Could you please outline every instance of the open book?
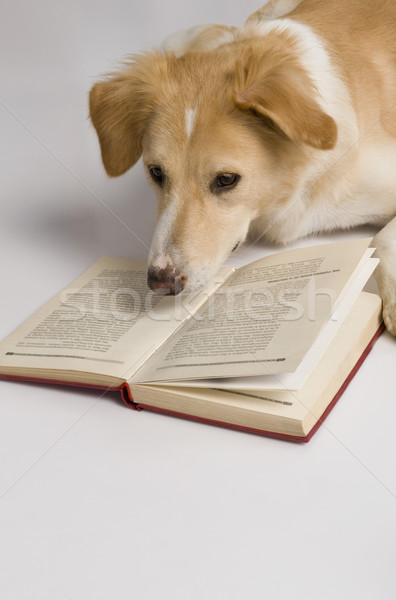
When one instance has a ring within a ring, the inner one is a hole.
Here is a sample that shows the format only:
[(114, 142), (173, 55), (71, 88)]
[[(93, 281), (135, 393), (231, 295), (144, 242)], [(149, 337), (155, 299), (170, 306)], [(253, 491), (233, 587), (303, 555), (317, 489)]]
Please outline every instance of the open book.
[(381, 301), (378, 296), (361, 291), (377, 264), (368, 238), (287, 251), (268, 256), (236, 270), (225, 265), (201, 292), (173, 296), (156, 295), (147, 288), (145, 262), (123, 258), (102, 258), (10, 335), (0, 343), (0, 377), (119, 389), (126, 403), (138, 409), (145, 408), (295, 440), (308, 440), (344, 389), (381, 330)]

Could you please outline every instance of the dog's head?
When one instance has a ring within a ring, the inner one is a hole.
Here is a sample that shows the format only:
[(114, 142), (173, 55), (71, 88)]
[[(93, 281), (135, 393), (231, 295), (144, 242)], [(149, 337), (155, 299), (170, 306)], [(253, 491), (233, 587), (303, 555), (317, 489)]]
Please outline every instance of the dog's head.
[(273, 42), (264, 47), (260, 39), (226, 44), (207, 52), (197, 51), (178, 57), (168, 52), (155, 52), (135, 57), (126, 69), (95, 85), (90, 93), (90, 114), (99, 138), (104, 166), (109, 176), (119, 176), (131, 168), (142, 155), (147, 176), (158, 196), (158, 220), (150, 252), (148, 282), (153, 290), (176, 294), (185, 287), (191, 290), (204, 284), (226, 258), (245, 238), (252, 220), (263, 214), (273, 215), (280, 210), (295, 188), (313, 149), (329, 149), (334, 146), (337, 134), (335, 122), (320, 107), (316, 100), (312, 82), (290, 49), (278, 48)]

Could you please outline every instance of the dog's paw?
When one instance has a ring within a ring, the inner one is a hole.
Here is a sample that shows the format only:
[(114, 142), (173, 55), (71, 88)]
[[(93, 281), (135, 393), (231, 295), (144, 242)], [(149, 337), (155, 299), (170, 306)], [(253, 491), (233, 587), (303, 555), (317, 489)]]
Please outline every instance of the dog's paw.
[(394, 336), (396, 336), (396, 281), (392, 278), (388, 277), (384, 277), (383, 271), (377, 269), (376, 273), (375, 273), (381, 296), (383, 303), (383, 321), (388, 331)]
[(392, 298), (383, 299), (383, 319), (386, 327), (389, 332), (394, 336), (396, 336), (396, 290)]
[(374, 256), (379, 258), (379, 264), (374, 273), (383, 302), (383, 319), (386, 327), (391, 334), (396, 336), (396, 218), (394, 218), (376, 235), (373, 241), (373, 245), (376, 249)]
[(387, 329), (392, 335), (396, 336), (396, 279), (389, 275), (383, 264), (380, 263), (374, 274), (378, 285), (383, 304), (383, 320)]

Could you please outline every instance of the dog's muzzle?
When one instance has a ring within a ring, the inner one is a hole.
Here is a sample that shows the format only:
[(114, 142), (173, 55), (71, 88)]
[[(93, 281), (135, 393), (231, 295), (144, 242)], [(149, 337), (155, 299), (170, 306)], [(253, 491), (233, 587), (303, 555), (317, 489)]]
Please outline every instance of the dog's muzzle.
[(183, 290), (187, 282), (188, 276), (177, 269), (168, 265), (166, 268), (150, 267), (148, 271), (148, 285), (150, 289), (157, 293), (167, 295), (177, 295)]

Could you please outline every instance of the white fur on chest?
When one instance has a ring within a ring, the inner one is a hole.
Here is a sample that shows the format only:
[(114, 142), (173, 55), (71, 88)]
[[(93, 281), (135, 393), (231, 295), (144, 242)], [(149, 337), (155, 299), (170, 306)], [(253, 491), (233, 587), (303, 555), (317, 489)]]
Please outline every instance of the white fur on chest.
[(329, 184), (324, 186), (319, 193), (315, 191), (310, 179), (296, 191), (286, 204), (256, 220), (253, 225), (253, 230), (279, 243), (287, 243), (310, 234), (339, 229), (350, 228), (365, 224), (384, 224), (396, 215), (396, 141), (389, 136), (388, 141), (379, 148), (375, 145), (368, 143), (357, 153), (351, 149), (352, 157), (347, 155), (336, 164), (324, 177), (329, 177)]

